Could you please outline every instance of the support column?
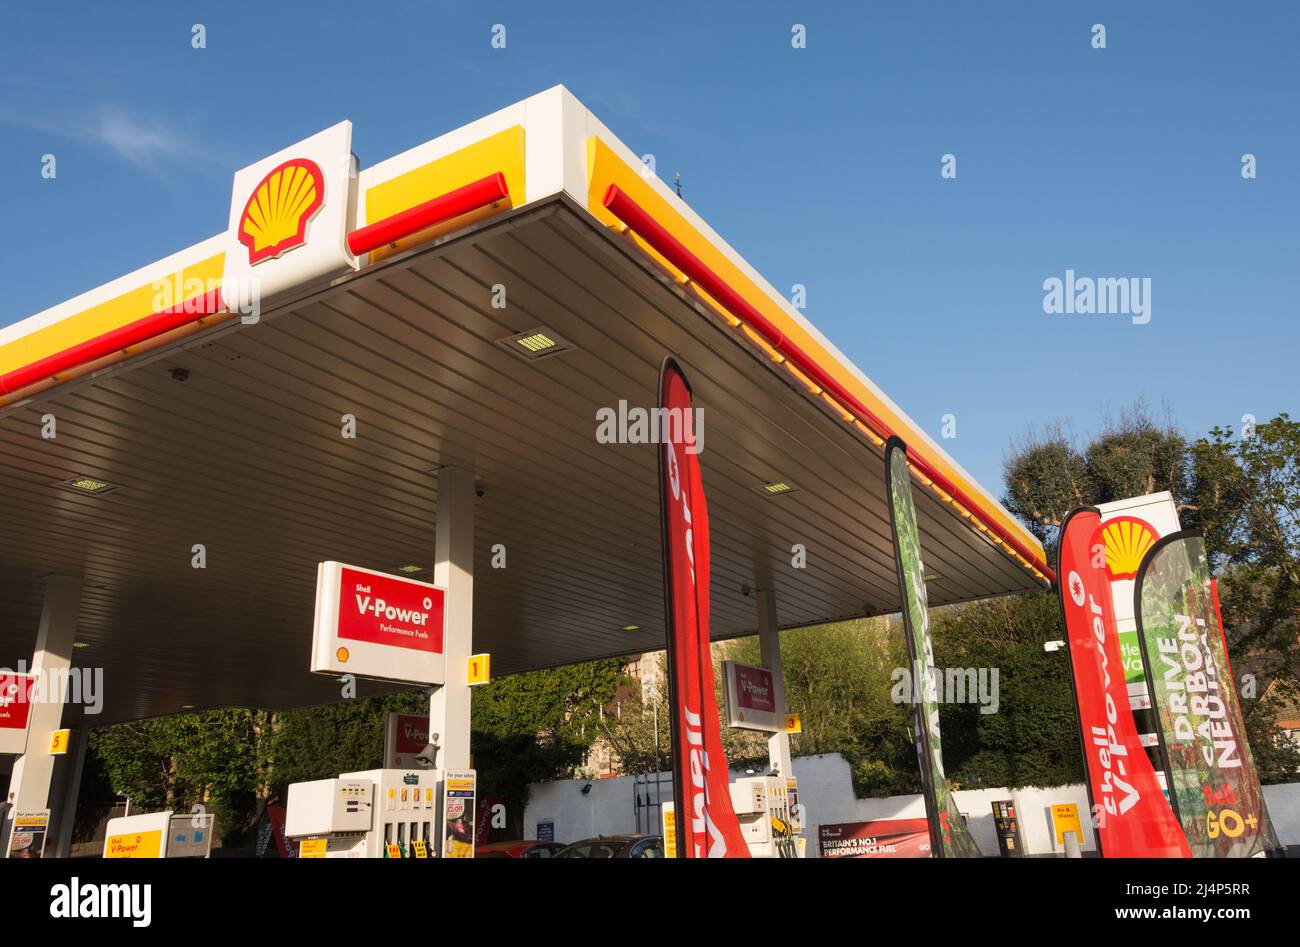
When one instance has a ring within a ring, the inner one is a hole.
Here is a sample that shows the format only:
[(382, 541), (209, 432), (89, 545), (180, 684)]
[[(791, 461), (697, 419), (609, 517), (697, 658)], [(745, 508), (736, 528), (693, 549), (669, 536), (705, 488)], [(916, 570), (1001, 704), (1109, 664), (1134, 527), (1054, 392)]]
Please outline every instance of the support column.
[[(782, 719), (786, 712), (780, 643), (774, 590), (756, 590), (759, 614), (759, 634), (762, 665), (772, 671), (776, 712)], [(782, 730), (769, 736), (769, 757), (772, 770), (787, 779), (793, 776), (790, 749), (789, 735)]]
[(430, 699), (430, 733), (439, 733), (438, 767), (444, 769), (468, 769), (470, 765), (470, 690), (467, 678), (469, 656), (472, 652), (472, 629), (475, 484), (473, 474), (463, 468), (443, 467), (438, 474), (434, 583), (446, 589), (444, 653), (446, 657), (446, 684), (435, 689)]
[[(42, 698), (34, 702), (30, 709), (27, 751), (14, 762), (7, 800), (10, 806), (3, 834), (6, 853), (13, 811), (51, 808), (49, 794), (55, 759), (49, 752), (50, 733), (59, 728), (62, 718), (64, 693), (50, 693), (52, 688), (62, 687), (67, 682), (80, 605), (82, 582), (81, 577), (49, 576), (46, 580), (44, 605), (29, 673), (37, 676)], [(47, 847), (52, 840), (47, 837)]]
[(69, 857), (70, 848), (87, 750), (89, 729), (83, 716), (81, 724), (72, 732), (66, 781), (60, 801), (61, 811), (55, 812), (51, 828), (55, 838), (47, 838), (47, 855), (62, 858)]

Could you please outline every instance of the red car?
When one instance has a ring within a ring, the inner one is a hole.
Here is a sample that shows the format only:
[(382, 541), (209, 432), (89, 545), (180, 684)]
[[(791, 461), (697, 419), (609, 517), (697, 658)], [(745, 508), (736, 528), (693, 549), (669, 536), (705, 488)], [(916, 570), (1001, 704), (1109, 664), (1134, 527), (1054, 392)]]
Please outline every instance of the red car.
[(476, 847), (475, 858), (487, 857), (494, 858), (549, 858), (565, 847), (561, 843), (533, 840), (516, 840), (484, 844)]

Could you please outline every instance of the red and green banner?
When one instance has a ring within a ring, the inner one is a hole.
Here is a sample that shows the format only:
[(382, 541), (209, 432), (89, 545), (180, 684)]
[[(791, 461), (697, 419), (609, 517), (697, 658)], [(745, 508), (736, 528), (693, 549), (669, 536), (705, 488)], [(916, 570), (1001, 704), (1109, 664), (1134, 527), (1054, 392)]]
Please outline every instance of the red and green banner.
[(905, 445), (898, 437), (891, 437), (885, 448), (886, 488), (889, 497), (894, 550), (902, 604), (902, 614), (910, 664), (912, 702), (914, 707), (917, 745), (931, 844), (933, 857), (981, 857), (981, 853), (969, 833), (952, 796), (943, 767), (937, 687), (928, 615), (928, 604), (920, 541)]
[(1103, 857), (1189, 857), (1190, 849), (1158, 782), (1154, 769), (1142, 745), (1130, 708), (1107, 570), (1100, 512), (1093, 508), (1078, 508), (1067, 515), (1060, 532), (1058, 581), (1090, 800), (1099, 849)]
[(710, 546), (707, 511), (698, 456), (692, 391), (684, 374), (673, 358), (666, 358), (661, 368), (657, 433), (660, 440), (660, 487), (668, 665), (672, 714), (674, 786), (677, 803), (677, 857), (750, 857), (731, 803), (727, 761), (722, 747), (710, 646), (709, 621)]
[(1280, 847), (1270, 823), (1253, 760), (1229, 663), (1203, 538), (1198, 531), (1182, 531), (1165, 536), (1148, 551), (1138, 571), (1135, 589), (1135, 612), (1144, 665), (1157, 714), (1159, 739), (1173, 808), (1195, 857), (1248, 857), (1264, 855)]

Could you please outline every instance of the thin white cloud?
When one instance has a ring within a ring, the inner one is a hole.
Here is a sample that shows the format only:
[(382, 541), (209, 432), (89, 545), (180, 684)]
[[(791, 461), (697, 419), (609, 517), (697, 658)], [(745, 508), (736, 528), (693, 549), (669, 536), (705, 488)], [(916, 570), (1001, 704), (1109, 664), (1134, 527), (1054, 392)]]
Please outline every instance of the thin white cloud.
[(202, 154), (204, 149), (195, 149), (187, 142), (186, 137), (157, 123), (142, 121), (119, 110), (102, 110), (96, 123), (88, 131), (88, 138), (110, 148), (125, 160), (144, 169), (156, 172), (165, 164)]
[(120, 108), (102, 107), (96, 113), (81, 120), (55, 120), (45, 116), (35, 117), (23, 114), (11, 107), (0, 106), (0, 124), (25, 128), (60, 137), (89, 143), (108, 149), (118, 157), (139, 168), (156, 175), (164, 174), (168, 166), (199, 160), (224, 165), (230, 163), (215, 155), (208, 146), (194, 147), (198, 138), (174, 125), (135, 116)]

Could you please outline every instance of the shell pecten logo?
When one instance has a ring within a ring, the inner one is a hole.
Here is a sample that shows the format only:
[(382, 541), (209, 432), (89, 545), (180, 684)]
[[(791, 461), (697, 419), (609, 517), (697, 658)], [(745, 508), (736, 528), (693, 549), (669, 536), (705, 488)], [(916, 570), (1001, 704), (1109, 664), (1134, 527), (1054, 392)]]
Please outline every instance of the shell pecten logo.
[(323, 206), (325, 190), (323, 174), (318, 164), (308, 159), (297, 158), (286, 161), (267, 174), (251, 193), (239, 221), (237, 239), (248, 248), (250, 266), (281, 255), (305, 244), (308, 225)]
[(1135, 578), (1144, 556), (1160, 536), (1150, 524), (1140, 518), (1129, 516), (1121, 516), (1104, 524), (1102, 532), (1105, 549), (1107, 569), (1111, 579), (1122, 579)]

